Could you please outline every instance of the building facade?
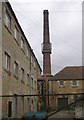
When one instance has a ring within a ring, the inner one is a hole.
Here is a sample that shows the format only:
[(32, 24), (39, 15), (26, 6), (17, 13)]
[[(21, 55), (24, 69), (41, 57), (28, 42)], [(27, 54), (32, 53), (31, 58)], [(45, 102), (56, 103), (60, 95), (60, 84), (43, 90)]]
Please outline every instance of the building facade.
[[(2, 94), (2, 2), (0, 2), (0, 96)], [(1, 120), (2, 112), (2, 98), (0, 97), (0, 118)]]
[(53, 109), (59, 109), (63, 108), (71, 103), (73, 103), (79, 96), (80, 98), (81, 93), (83, 93), (84, 95), (84, 90), (83, 86), (84, 82), (84, 75), (82, 74), (84, 74), (83, 70), (84, 72), (84, 67), (82, 66), (73, 67), (75, 66), (71, 67), (66, 67), (59, 72), (50, 79), (49, 81), (51, 85), (51, 90), (49, 87), (50, 91), (50, 94), (55, 94), (52, 96), (48, 98), (50, 99), (49, 106)]
[[(37, 78), (41, 76), (41, 68), (35, 55), (22, 29), (13, 11), (9, 2), (2, 2), (1, 4), (0, 2), (0, 6), (2, 5), (2, 7), (0, 7), (0, 12), (2, 14), (2, 18), (0, 20), (0, 27), (1, 27), (0, 32), (0, 73), (0, 82), (3, 82), (1, 83), (0, 84), (0, 90), (2, 97), (2, 117), (7, 118), (7, 117), (11, 117), (15, 118), (18, 117), (18, 118), (22, 116), (24, 112), (29, 111), (37, 111), (37, 97), (35, 96), (23, 96), (26, 95), (30, 95), (37, 94)], [(1, 101), (1, 97), (0, 99)], [(1, 30), (2, 29), (2, 32)], [(2, 27), (1, 26), (2, 25)]]

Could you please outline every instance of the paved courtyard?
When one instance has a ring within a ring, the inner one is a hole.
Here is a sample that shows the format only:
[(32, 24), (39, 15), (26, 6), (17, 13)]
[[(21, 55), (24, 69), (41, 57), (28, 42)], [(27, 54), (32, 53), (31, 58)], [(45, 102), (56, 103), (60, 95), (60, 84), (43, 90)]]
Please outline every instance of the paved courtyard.
[(67, 120), (73, 120), (74, 116), (74, 113), (70, 111), (65, 110), (64, 112), (64, 110), (59, 112), (58, 112), (52, 115), (48, 118), (48, 120), (53, 119), (57, 120), (61, 119), (64, 120), (62, 119)]

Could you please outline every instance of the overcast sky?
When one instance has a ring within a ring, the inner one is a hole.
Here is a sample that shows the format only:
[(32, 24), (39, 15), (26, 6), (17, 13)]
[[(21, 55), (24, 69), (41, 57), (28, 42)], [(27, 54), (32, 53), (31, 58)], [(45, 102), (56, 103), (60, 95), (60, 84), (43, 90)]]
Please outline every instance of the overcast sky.
[(49, 10), (49, 25), (50, 37), (50, 41), (52, 44), (51, 64), (52, 66), (52, 74), (56, 74), (58, 72), (63, 68), (67, 66), (81, 66), (82, 64), (82, 0), (9, 0), (15, 13), (18, 20), (34, 52), (42, 69), (43, 64), (41, 48), (41, 44), (43, 41), (43, 10)]

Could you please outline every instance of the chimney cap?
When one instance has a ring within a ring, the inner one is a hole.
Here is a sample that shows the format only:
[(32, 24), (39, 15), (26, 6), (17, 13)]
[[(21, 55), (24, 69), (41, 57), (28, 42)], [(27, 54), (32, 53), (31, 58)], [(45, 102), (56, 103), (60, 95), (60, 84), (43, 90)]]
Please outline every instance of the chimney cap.
[(48, 10), (43, 10), (45, 11), (42, 13), (47, 14), (49, 13)]

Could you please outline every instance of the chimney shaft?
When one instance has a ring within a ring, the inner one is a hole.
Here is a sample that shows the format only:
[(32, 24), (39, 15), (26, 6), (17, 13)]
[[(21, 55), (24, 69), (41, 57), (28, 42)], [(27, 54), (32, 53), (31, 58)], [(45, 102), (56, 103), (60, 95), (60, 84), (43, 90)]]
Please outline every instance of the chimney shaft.
[(49, 18), (49, 14), (48, 10), (44, 10), (43, 15), (44, 15), (44, 19), (43, 23), (44, 21), (43, 30), (43, 42), (42, 46), (43, 60), (43, 76), (44, 74), (47, 75), (51, 75), (51, 60), (50, 56), (51, 52), (51, 45), (49, 35), (49, 20), (48, 16)]
[(48, 17), (49, 13), (48, 10), (44, 10), (44, 30), (43, 28), (44, 31), (43, 32), (44, 36), (43, 34), (44, 39), (43, 37), (43, 43), (50, 43), (50, 42), (49, 38), (50, 40), (49, 35), (49, 22)]

